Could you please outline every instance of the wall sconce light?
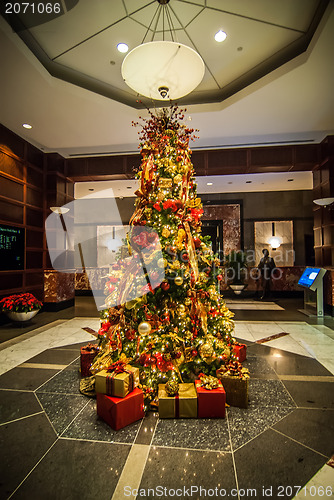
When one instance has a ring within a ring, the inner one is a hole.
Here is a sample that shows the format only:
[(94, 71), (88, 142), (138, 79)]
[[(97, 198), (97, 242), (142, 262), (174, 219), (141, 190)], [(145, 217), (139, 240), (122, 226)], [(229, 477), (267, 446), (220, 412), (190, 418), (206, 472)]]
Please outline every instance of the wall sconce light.
[(334, 197), (327, 197), (329, 198), (324, 198), (313, 200), (313, 203), (317, 204), (317, 205), (325, 207), (332, 204), (334, 201)]
[(57, 215), (62, 215), (67, 213), (69, 210), (69, 208), (63, 207), (50, 207), (50, 210), (53, 212), (59, 214)]
[(275, 224), (273, 221), (272, 226), (272, 235), (268, 241), (269, 245), (271, 246), (272, 250), (275, 250), (280, 247), (281, 243), (281, 239), (276, 236), (275, 235)]

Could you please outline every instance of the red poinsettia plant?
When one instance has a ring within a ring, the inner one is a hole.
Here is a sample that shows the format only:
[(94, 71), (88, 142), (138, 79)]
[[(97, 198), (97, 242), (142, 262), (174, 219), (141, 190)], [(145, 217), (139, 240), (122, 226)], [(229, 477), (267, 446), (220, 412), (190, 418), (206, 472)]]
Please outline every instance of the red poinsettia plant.
[(0, 306), (4, 312), (8, 311), (13, 312), (29, 312), (41, 308), (43, 304), (38, 300), (37, 300), (35, 296), (30, 293), (23, 293), (21, 294), (17, 294), (6, 297), (0, 300)]

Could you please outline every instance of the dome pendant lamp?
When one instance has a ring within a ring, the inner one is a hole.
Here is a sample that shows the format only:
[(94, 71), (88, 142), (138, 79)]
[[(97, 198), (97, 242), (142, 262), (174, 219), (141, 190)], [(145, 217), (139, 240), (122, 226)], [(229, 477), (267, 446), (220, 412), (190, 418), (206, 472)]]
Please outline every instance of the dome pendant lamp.
[[(169, 0), (157, 0), (159, 5), (148, 28), (142, 43), (127, 54), (123, 61), (121, 70), (123, 79), (127, 85), (141, 95), (156, 100), (174, 100), (182, 97), (193, 91), (203, 79), (205, 68), (202, 58), (195, 50), (174, 40), (172, 18), (168, 6)], [(153, 31), (152, 41), (144, 43), (145, 39), (155, 18), (155, 27), (157, 25), (162, 13), (162, 28), (163, 41), (153, 41), (155, 31)], [(167, 22), (171, 40), (165, 40), (165, 21)]]

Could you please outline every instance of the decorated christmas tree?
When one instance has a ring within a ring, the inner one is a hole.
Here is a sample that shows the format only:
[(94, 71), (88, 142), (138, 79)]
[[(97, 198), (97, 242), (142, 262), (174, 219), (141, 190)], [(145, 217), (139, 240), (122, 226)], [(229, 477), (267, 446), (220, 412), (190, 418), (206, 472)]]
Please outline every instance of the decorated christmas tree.
[(137, 174), (140, 188), (136, 191), (137, 198), (127, 238), (127, 256), (123, 255), (112, 267), (106, 281), (106, 309), (101, 313), (102, 321), (99, 333), (99, 351), (91, 367), (92, 381), (95, 373), (123, 362), (140, 368), (140, 387), (143, 391), (147, 408), (156, 400), (158, 385), (164, 383), (193, 382), (199, 373), (216, 376), (217, 369), (238, 373), (241, 369), (233, 352), (233, 316), (220, 296), (218, 282), (222, 279), (219, 259), (213, 255), (209, 237), (203, 237), (201, 230), (202, 202), (197, 196), (189, 140), (195, 138), (193, 129), (187, 128), (184, 122), (184, 111), (174, 106), (149, 113), (149, 118), (143, 120), (140, 138), (142, 160), (140, 170)]

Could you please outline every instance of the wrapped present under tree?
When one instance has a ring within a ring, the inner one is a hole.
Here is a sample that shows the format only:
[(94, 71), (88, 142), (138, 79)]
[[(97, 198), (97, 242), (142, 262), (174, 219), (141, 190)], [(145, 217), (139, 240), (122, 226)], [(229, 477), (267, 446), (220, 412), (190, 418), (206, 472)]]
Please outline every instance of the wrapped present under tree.
[(140, 389), (136, 388), (133, 391), (123, 398), (114, 397), (99, 393), (97, 393), (97, 413), (112, 429), (117, 430), (121, 429), (137, 421), (144, 417), (144, 398), (143, 393)]
[(212, 376), (207, 376), (204, 374), (200, 374), (199, 379), (195, 381), (195, 383), (198, 401), (197, 400), (198, 408), (198, 418), (225, 418), (226, 393), (220, 380)]
[(241, 363), (246, 360), (247, 348), (246, 344), (244, 344), (236, 342), (233, 346), (233, 351), (236, 356), (237, 360)]
[(123, 398), (139, 385), (139, 369), (119, 361), (118, 361), (105, 370), (96, 373), (95, 378), (95, 392), (105, 394), (112, 396)]
[(216, 374), (218, 378), (222, 383), (226, 393), (226, 401), (228, 405), (243, 408), (248, 408), (249, 378), (249, 370), (242, 367), (241, 363), (237, 362), (231, 362), (217, 370)]
[(93, 363), (94, 358), (95, 358), (99, 351), (98, 346), (94, 344), (89, 343), (88, 345), (81, 347), (80, 354), (81, 352), (80, 363), (80, 367), (81, 377), (88, 377), (92, 375), (90, 369)]
[(194, 384), (189, 383), (187, 384), (177, 384), (178, 386), (175, 390), (177, 394), (168, 391), (168, 384), (160, 384), (158, 392), (159, 406), (159, 414), (160, 418), (197, 418), (197, 396)]

